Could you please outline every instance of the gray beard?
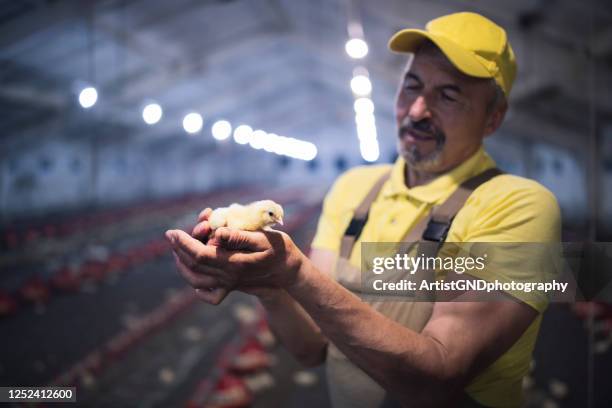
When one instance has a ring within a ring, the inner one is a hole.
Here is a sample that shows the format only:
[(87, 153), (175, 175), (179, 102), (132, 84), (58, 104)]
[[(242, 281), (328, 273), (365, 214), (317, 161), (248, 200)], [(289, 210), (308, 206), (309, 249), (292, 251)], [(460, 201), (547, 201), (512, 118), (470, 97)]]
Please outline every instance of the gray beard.
[(406, 149), (402, 146), (402, 141), (398, 139), (398, 152), (410, 167), (419, 171), (432, 171), (437, 169), (441, 159), (441, 155), (445, 142), (437, 143), (434, 151), (426, 155), (422, 155), (418, 150), (417, 146), (412, 146)]

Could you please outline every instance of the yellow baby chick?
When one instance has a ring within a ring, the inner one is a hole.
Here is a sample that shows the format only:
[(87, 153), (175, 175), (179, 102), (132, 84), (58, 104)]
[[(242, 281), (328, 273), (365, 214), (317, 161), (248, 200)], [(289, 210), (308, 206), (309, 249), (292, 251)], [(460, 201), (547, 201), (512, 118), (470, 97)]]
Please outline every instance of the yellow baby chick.
[(215, 209), (211, 214), (208, 221), (212, 230), (226, 226), (230, 228), (252, 231), (268, 229), (273, 225), (277, 223), (283, 226), (283, 218), (284, 214), (283, 209), (280, 205), (271, 200), (261, 200), (245, 205), (233, 204), (228, 207), (223, 207)]

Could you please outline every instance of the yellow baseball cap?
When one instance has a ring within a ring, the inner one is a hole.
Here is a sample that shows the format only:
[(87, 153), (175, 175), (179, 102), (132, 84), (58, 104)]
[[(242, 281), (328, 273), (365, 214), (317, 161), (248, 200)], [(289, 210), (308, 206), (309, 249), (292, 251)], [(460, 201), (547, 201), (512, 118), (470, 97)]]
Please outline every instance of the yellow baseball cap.
[(456, 68), (467, 75), (482, 78), (493, 78), (508, 97), (516, 74), (517, 69), (514, 52), (507, 38), (505, 30), (490, 20), (478, 14), (470, 12), (459, 12), (434, 19), (427, 23), (425, 30), (417, 29), (404, 29), (394, 34), (390, 40), (388, 45), (391, 50), (397, 52), (414, 52), (424, 39), (429, 39), (441, 50)]

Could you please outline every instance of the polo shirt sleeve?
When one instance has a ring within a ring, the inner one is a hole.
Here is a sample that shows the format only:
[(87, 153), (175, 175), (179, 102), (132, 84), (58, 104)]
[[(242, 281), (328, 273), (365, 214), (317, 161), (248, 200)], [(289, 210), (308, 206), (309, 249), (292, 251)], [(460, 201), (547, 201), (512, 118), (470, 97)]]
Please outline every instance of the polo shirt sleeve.
[[(544, 278), (554, 275), (554, 250), (560, 242), (561, 219), (560, 210), (555, 196), (549, 191), (535, 181), (511, 175), (502, 175), (477, 189), (457, 216), (456, 242), (468, 243), (463, 250), (467, 251), (470, 243), (486, 243), (480, 247), (490, 252), (486, 268), (470, 270), (469, 274), (484, 281), (515, 282), (542, 282)], [(507, 291), (508, 294), (528, 304), (541, 313), (548, 304), (548, 296), (541, 292)]]

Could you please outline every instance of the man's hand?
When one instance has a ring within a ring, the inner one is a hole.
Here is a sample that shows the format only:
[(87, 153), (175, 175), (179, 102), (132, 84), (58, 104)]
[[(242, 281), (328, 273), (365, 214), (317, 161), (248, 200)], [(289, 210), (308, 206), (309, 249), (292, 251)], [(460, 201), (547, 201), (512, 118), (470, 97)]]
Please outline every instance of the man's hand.
[(199, 213), (196, 226), (192, 229), (192, 236), (197, 239), (198, 239), (204, 243), (207, 243), (210, 237), (212, 232), (213, 232), (208, 220), (213, 211), (211, 207), (207, 207)]
[(295, 245), (287, 234), (277, 231), (250, 232), (224, 228), (217, 229), (212, 236), (207, 220), (211, 212), (207, 209), (200, 214), (201, 222), (193, 229), (193, 236), (207, 242), (200, 241), (179, 230), (166, 231), (166, 236), (172, 245), (178, 269), (181, 274), (194, 288), (198, 289), (198, 297), (211, 304), (219, 304), (231, 289), (243, 290), (247, 292), (265, 288), (283, 288), (292, 284), (295, 280), (304, 256)]
[[(219, 245), (219, 241), (215, 239), (211, 239), (214, 234), (209, 222), (209, 219), (213, 211), (212, 208), (207, 207), (199, 213), (197, 225), (193, 228), (191, 236), (208, 245)], [(224, 287), (198, 287), (194, 286), (197, 296), (201, 299), (210, 304), (216, 305), (222, 302), (224, 298), (228, 295), (231, 290)], [(244, 287), (240, 290), (262, 299), (275, 298), (278, 294), (279, 290), (275, 288), (257, 287)], [(177, 260), (177, 267), (182, 276), (191, 284), (194, 280), (186, 269), (184, 265), (180, 265)]]
[[(215, 305), (219, 304), (228, 295), (230, 290), (226, 288), (217, 286), (218, 282), (211, 278), (204, 275), (195, 273), (191, 271), (184, 265), (180, 261), (175, 252), (174, 257), (180, 274), (194, 287), (196, 294), (199, 298), (207, 303)], [(213, 232), (208, 220), (213, 210), (207, 207), (198, 214), (198, 222), (192, 231), (192, 236), (207, 245), (212, 232)]]

